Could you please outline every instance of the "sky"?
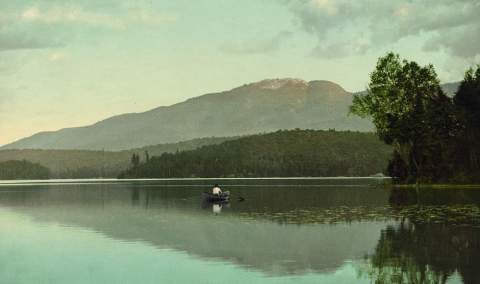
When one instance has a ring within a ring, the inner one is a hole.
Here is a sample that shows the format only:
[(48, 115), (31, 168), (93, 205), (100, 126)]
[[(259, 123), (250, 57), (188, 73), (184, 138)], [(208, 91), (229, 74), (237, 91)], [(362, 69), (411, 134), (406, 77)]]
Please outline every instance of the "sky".
[(480, 62), (480, 0), (355, 0), (151, 0), (147, 1), (137, 0), (18, 0), (13, 1), (0, 1), (0, 145), (5, 144), (41, 131), (54, 131), (62, 128), (87, 125), (116, 114), (145, 111), (163, 105), (170, 105), (202, 94), (226, 90), (248, 83), (270, 78), (292, 77), (307, 80), (332, 80), (349, 91), (364, 90), (378, 57), (390, 51), (399, 53), (401, 57), (424, 64), (433, 64), (442, 82), (460, 81), (466, 69)]

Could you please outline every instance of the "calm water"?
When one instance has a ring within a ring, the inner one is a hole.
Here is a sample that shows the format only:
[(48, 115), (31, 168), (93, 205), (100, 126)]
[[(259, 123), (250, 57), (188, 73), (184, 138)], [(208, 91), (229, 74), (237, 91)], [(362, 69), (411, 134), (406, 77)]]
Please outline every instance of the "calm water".
[(471, 189), (459, 190), (425, 190), (418, 194), (413, 190), (395, 190), (374, 186), (380, 181), (365, 179), (293, 180), (237, 180), (221, 181), (233, 196), (229, 204), (202, 203), (201, 192), (209, 189), (210, 180), (93, 182), (0, 184), (0, 283), (480, 283), (480, 191)]

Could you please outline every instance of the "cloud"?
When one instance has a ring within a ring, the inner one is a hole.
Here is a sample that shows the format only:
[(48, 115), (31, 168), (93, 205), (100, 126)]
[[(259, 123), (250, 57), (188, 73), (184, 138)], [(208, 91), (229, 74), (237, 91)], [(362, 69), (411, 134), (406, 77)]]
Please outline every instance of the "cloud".
[(303, 30), (317, 37), (318, 43), (312, 52), (315, 56), (326, 57), (340, 57), (361, 54), (377, 48), (395, 44), (404, 39), (415, 37), (423, 41), (425, 51), (432, 51), (442, 49), (455, 56), (473, 58), (480, 53), (480, 16), (480, 2), (476, 0), (460, 0), (456, 1), (442, 0), (407, 1), (401, 0), (361, 0), (357, 1), (341, 0), (287, 0), (288, 5)]
[(120, 29), (125, 28), (124, 23), (119, 19), (110, 15), (86, 11), (81, 8), (75, 7), (53, 7), (45, 9), (41, 9), (35, 6), (33, 6), (26, 9), (20, 14), (19, 19), (24, 22), (48, 24), (82, 24), (94, 26), (105, 27), (115, 29)]
[(63, 46), (78, 33), (89, 32), (97, 32), (101, 30), (113, 30), (121, 32), (126, 29), (138, 27), (155, 27), (170, 22), (176, 21), (175, 15), (161, 13), (151, 8), (139, 5), (126, 7), (120, 2), (113, 2), (107, 7), (91, 5), (87, 2), (67, 5), (56, 1), (35, 1), (35, 4), (25, 5), (16, 5), (5, 3), (0, 3), (0, 51), (28, 49), (54, 48)]
[(4, 7), (5, 3), (0, 3), (0, 52), (10, 50), (33, 49), (55, 47), (59, 45), (59, 42), (50, 38), (45, 38), (41, 36), (36, 32), (30, 32), (23, 29), (18, 24), (18, 17), (14, 11), (9, 10)]
[(66, 59), (67, 55), (65, 52), (54, 52), (50, 54), (48, 58), (49, 58), (50, 61), (61, 61), (65, 59)]
[(26, 22), (48, 24), (52, 25), (57, 24), (67, 25), (70, 24), (76, 24), (122, 30), (130, 26), (139, 24), (152, 25), (159, 25), (168, 22), (175, 21), (176, 17), (172, 15), (164, 15), (145, 9), (137, 7), (117, 15), (96, 11), (87, 10), (81, 7), (73, 6), (54, 6), (43, 8), (36, 6), (31, 6), (22, 11), (19, 17), (20, 20)]
[(440, 33), (435, 36), (427, 41), (424, 48), (428, 51), (436, 51), (442, 48), (449, 50), (452, 54), (458, 57), (467, 58), (475, 58), (478, 54), (480, 57), (480, 26), (474, 25), (470, 25), (457, 29), (453, 29), (441, 34)]
[(47, 48), (58, 47), (62, 45), (54, 40), (45, 40), (31, 36), (27, 34), (18, 33), (0, 32), (0, 52), (5, 51), (11, 50), (30, 49), (34, 49)]
[(222, 50), (225, 52), (235, 54), (246, 54), (244, 55), (253, 54), (263, 54), (267, 53), (272, 52), (280, 48), (284, 41), (292, 37), (293, 33), (288, 31), (282, 31), (275, 36), (271, 38), (262, 40), (254, 40), (238, 42), (232, 44), (228, 44), (222, 47)]

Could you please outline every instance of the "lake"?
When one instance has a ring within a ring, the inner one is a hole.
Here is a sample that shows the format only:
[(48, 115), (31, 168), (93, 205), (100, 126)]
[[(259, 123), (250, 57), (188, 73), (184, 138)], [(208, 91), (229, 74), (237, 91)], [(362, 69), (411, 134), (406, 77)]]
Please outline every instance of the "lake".
[[(0, 183), (0, 275), (2, 283), (480, 283), (480, 189), (423, 189), (419, 191), (408, 189), (394, 189), (383, 184), (388, 180), (363, 178), (308, 179), (136, 180), (118, 180), (21, 181)], [(215, 181), (231, 192), (232, 198), (229, 204), (202, 203), (201, 193), (210, 189)]]

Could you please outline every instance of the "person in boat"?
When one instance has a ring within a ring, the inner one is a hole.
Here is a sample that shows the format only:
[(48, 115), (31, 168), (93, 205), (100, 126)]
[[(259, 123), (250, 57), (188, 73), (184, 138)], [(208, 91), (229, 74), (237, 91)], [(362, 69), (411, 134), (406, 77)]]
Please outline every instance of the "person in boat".
[(218, 195), (218, 196), (222, 194), (222, 190), (220, 188), (218, 184), (215, 184), (212, 190), (212, 192), (214, 195)]

